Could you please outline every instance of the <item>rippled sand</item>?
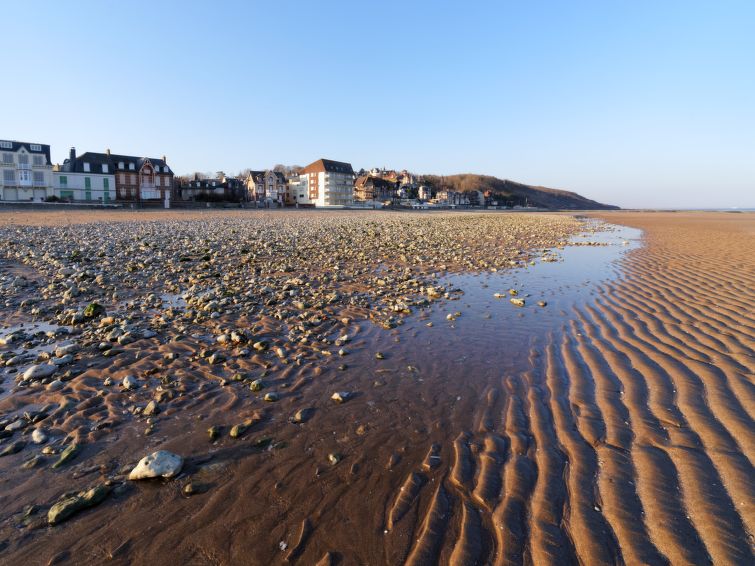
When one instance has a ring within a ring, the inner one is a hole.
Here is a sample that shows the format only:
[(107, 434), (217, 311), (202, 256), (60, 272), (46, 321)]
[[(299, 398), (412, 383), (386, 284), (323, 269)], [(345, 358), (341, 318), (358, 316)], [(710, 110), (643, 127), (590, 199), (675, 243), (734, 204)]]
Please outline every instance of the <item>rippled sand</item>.
[[(487, 312), (463, 296), (414, 315), (405, 326), (388, 331), (370, 323), (351, 324), (347, 372), (337, 370), (338, 361), (277, 368), (269, 380), (291, 384), (278, 404), (252, 404), (246, 393), (232, 387), (201, 387), (164, 411), (155, 434), (145, 440), (143, 426), (124, 415), (125, 397), (92, 395), (100, 384), (95, 374), (73, 382), (83, 406), (63, 426), (74, 428), (88, 416), (106, 412), (108, 420), (124, 424), (94, 433), (79, 465), (58, 476), (6, 470), (0, 480), (2, 516), (0, 561), (11, 563), (69, 563), (326, 564), (689, 564), (745, 564), (753, 562), (753, 375), (755, 368), (755, 216), (747, 214), (610, 213), (603, 218), (644, 230), (643, 246), (623, 254), (616, 279), (589, 285), (586, 296), (569, 287), (543, 311), (531, 305), (518, 310), (505, 300)], [(146, 446), (158, 446), (188, 455), (184, 475), (173, 481), (126, 485), (123, 492), (60, 526), (22, 525), (23, 502), (44, 505), (61, 494), (63, 477), (78, 489), (139, 456)], [(207, 369), (162, 367), (163, 353), (192, 354), (192, 343), (170, 343), (143, 358), (116, 360), (111, 374), (177, 371), (190, 382), (206, 379)], [(225, 426), (249, 418), (255, 422), (243, 439), (210, 444), (205, 430), (211, 425)], [(305, 405), (315, 411), (305, 424), (288, 423), (291, 413)], [(243, 372), (266, 367), (264, 355), (237, 362)], [(339, 406), (329, 399), (334, 390), (354, 391), (354, 398)], [(189, 480), (204, 492), (186, 498), (181, 491)], [(446, 321), (446, 313), (462, 312), (457, 320)], [(34, 400), (30, 397), (15, 400), (19, 407)]]

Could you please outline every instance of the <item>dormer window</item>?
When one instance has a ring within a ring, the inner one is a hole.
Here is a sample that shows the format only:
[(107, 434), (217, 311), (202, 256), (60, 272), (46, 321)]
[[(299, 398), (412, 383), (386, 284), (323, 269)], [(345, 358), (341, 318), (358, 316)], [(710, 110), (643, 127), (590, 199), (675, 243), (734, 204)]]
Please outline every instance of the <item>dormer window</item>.
[(83, 164), (83, 168), (84, 172), (90, 172), (90, 165), (88, 162), (84, 162)]
[(12, 142), (8, 141), (0, 141), (0, 148), (7, 149), (12, 149)]
[(106, 174), (107, 173), (109, 173), (109, 168), (108, 164), (102, 164), (102, 172)]
[(129, 170), (135, 170), (135, 168), (134, 163), (129, 163)]
[(36, 152), (42, 151), (41, 145), (37, 144), (30, 144), (30, 147), (31, 151), (38, 151)]
[(120, 162), (119, 161), (118, 168), (122, 170), (126, 167), (125, 166), (124, 162)]

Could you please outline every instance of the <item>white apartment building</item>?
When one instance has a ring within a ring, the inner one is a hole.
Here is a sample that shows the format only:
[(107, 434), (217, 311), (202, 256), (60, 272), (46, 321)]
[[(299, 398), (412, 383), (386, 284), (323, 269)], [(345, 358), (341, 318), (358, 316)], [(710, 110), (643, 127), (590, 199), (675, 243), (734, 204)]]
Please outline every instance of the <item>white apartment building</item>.
[(25, 201), (42, 202), (45, 198), (53, 196), (52, 166), (50, 156), (50, 145), (4, 140), (0, 140), (0, 199), (7, 201)]
[(332, 207), (349, 206), (353, 204), (354, 181), (355, 177), (352, 164), (324, 159), (320, 159), (303, 168), (300, 174), (300, 182), (305, 183), (307, 190), (305, 200), (296, 199), (299, 204), (309, 204), (318, 207)]

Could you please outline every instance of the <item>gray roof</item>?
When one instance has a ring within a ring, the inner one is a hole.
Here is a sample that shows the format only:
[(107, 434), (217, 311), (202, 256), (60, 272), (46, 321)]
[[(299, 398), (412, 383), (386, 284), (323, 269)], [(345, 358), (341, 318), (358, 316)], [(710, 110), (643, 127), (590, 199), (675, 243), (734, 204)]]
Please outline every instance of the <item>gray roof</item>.
[[(17, 152), (23, 147), (31, 154), (42, 154), (46, 156), (46, 165), (51, 165), (50, 149), (50, 145), (41, 144), (37, 144), (29, 142), (23, 142), (12, 140), (0, 140), (1, 141), (10, 142), (12, 146), (11, 148), (0, 148), (0, 151), (8, 151)], [(40, 146), (40, 150), (32, 150), (31, 145)]]
[[(108, 173), (113, 173), (119, 171), (129, 171), (129, 164), (133, 163), (135, 172), (140, 170), (145, 162), (149, 161), (154, 166), (159, 167), (158, 173), (164, 173), (163, 168), (168, 167), (168, 173), (173, 174), (163, 159), (141, 157), (102, 153), (86, 152), (72, 160), (66, 159), (61, 169), (63, 172), (71, 172), (84, 173), (84, 163), (90, 163), (90, 173), (102, 173), (102, 165), (108, 165)], [(123, 163), (123, 168), (119, 169), (120, 163)]]

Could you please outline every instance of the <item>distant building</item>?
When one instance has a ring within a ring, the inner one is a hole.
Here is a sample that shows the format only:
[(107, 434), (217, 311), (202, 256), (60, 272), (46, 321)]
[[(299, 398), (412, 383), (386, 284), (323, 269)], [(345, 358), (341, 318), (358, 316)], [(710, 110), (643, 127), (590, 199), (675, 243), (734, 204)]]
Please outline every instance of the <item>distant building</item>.
[(76, 157), (76, 150), (72, 147), (69, 153), (69, 158), (64, 161), (63, 165), (56, 165), (53, 170), (54, 195), (64, 200), (74, 201), (98, 202), (104, 204), (113, 202), (116, 196), (115, 191), (115, 178), (109, 161), (106, 154), (85, 154), (80, 157)]
[(431, 198), (431, 189), (430, 187), (425, 185), (421, 185), (418, 190), (418, 198), (421, 200), (425, 201), (429, 201)]
[(300, 173), (300, 180), (307, 185), (307, 198), (304, 203), (299, 200), (299, 204), (312, 204), (318, 207), (339, 206), (347, 206), (353, 204), (354, 172), (351, 164), (325, 159), (320, 159), (303, 168)]
[[(173, 173), (167, 164), (165, 156), (161, 159), (111, 154), (109, 149), (104, 153), (86, 152), (77, 158), (73, 150), (69, 161), (75, 161), (74, 169), (83, 173), (97, 173), (105, 175), (113, 174), (115, 179), (115, 200), (128, 202), (169, 201), (172, 196), (173, 186)], [(57, 187), (61, 192), (66, 189)], [(66, 167), (65, 162), (62, 169)]]
[(279, 171), (266, 170), (264, 171), (250, 171), (245, 181), (248, 200), (266, 206), (282, 206), (285, 202), (287, 190), (287, 182), (285, 176)]
[(357, 178), (354, 184), (354, 199), (360, 201), (368, 201), (375, 200), (382, 201), (391, 200), (396, 197), (396, 183), (390, 181), (382, 178), (370, 175), (365, 175)]
[(5, 140), (0, 140), (0, 167), (2, 171), (0, 175), (0, 199), (7, 201), (33, 201), (40, 202), (54, 194), (53, 188), (52, 167), (49, 145)]
[(245, 200), (245, 185), (240, 179), (224, 176), (220, 179), (201, 179), (196, 174), (193, 180), (183, 182), (176, 190), (177, 197), (182, 200), (187, 201), (214, 201), (221, 200), (231, 202), (240, 202)]

